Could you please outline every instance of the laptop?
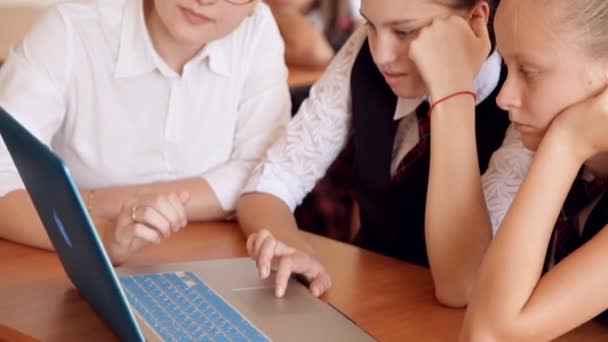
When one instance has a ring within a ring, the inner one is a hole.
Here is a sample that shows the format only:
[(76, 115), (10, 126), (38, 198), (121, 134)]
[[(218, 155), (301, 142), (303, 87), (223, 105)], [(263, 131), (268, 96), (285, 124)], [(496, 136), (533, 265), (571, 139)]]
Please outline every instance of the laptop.
[(284, 299), (274, 297), (273, 281), (259, 279), (254, 262), (248, 258), (239, 258), (156, 265), (144, 267), (129, 267), (113, 268), (67, 168), (59, 157), (24, 128), (8, 113), (0, 107), (0, 133), (14, 162), (67, 275), (83, 297), (123, 341), (370, 341), (374, 339), (338, 310), (310, 294), (307, 288), (294, 279), (290, 279), (290, 284)]

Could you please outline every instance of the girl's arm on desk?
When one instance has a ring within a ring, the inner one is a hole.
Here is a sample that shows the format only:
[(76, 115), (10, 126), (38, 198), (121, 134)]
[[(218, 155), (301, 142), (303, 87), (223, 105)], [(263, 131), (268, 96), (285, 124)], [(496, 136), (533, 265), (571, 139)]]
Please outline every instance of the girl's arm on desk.
[[(608, 230), (605, 204), (606, 186), (600, 182), (608, 173), (608, 68), (606, 52), (598, 53), (600, 47), (608, 46), (608, 8), (605, 0), (592, 0), (583, 2), (502, 1), (499, 6), (494, 21), (497, 48), (503, 57), (508, 73), (497, 100), (499, 106), (509, 111), (509, 117), (520, 134), (522, 144), (536, 152), (530, 168), (483, 259), (464, 322), (461, 341), (547, 341), (555, 339), (608, 309), (608, 273), (604, 262), (608, 259)], [(597, 40), (582, 43), (572, 37), (586, 33), (588, 27), (598, 27)], [(597, 180), (597, 184), (579, 184), (586, 189), (579, 192), (575, 183)]]
[[(491, 45), (487, 26), (490, 11), (486, 2), (480, 2), (470, 13), (469, 23), (457, 15), (443, 20), (435, 20), (421, 31), (411, 44), (410, 53), (424, 80), (430, 96), (430, 101), (435, 104), (431, 118), (431, 140), (430, 167), (425, 229), (427, 250), (437, 298), (442, 304), (453, 307), (462, 307), (467, 305), (478, 267), (491, 238), (490, 220), (483, 196), (475, 130), (475, 97), (465, 94), (442, 101), (451, 94), (474, 89), (474, 80), (490, 51)], [(442, 72), (441, 65), (458, 65), (450, 72)], [(479, 115), (490, 115), (494, 113), (482, 113)]]
[(191, 198), (186, 207), (186, 213), (188, 221), (199, 221), (223, 219), (229, 215), (229, 212), (223, 210), (216, 196), (206, 180), (202, 178), (191, 178), (172, 182), (162, 182), (140, 185), (117, 187), (95, 190), (86, 190), (82, 191), (83, 197), (92, 216), (112, 219), (116, 217), (126, 202), (143, 195), (188, 192), (191, 194)]
[(543, 274), (543, 268), (555, 223), (575, 178), (584, 163), (597, 177), (605, 176), (608, 168), (604, 157), (608, 147), (605, 131), (608, 126), (608, 90), (604, 90), (602, 94), (568, 110), (554, 120), (538, 148), (531, 167), (482, 263), (472, 299), (466, 316), (461, 340), (468, 341), (546, 341), (554, 339), (593, 318), (608, 308), (608, 274), (603, 263), (608, 257), (608, 226), (603, 226), (596, 235)]
[(325, 173), (327, 169), (347, 143), (350, 130), (350, 90), (348, 86), (341, 86), (342, 79), (349, 79), (350, 70), (362, 43), (366, 37), (366, 31), (360, 30), (351, 37), (330, 64), (322, 77), (311, 89), (310, 95), (300, 108), (297, 115), (290, 121), (282, 135), (266, 152), (266, 158), (253, 172), (237, 204), (237, 217), (245, 235), (248, 236), (248, 253), (256, 260), (260, 276), (264, 278), (268, 276), (272, 267), (278, 269), (276, 280), (276, 296), (283, 296), (290, 272), (303, 274), (310, 282), (309, 288), (314, 295), (320, 295), (331, 287), (331, 278), (311, 248), (301, 236), (292, 211), (313, 188), (315, 184)]

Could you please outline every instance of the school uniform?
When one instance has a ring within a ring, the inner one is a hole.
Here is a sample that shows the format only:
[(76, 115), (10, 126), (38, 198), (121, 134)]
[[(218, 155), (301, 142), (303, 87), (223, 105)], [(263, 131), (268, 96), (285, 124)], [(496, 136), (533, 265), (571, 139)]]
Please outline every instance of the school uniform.
[[(268, 7), (262, 3), (232, 32), (220, 39), (210, 42), (186, 63), (180, 75), (172, 70), (155, 51), (145, 23), (142, 0), (100, 0), (92, 2), (62, 3), (51, 7), (34, 26), (21, 43), (14, 46), (0, 71), (0, 105), (64, 159), (78, 187), (90, 189), (168, 181), (198, 177), (205, 179), (213, 190), (224, 210), (232, 210), (249, 173), (290, 117), (290, 106), (283, 44), (278, 28)], [(0, 196), (24, 187), (4, 144), (0, 144)]]
[(547, 272), (567, 256), (590, 240), (608, 224), (608, 184), (605, 178), (596, 178), (583, 166), (577, 175), (571, 186), (554, 225), (547, 251), (543, 271)]
[[(329, 66), (326, 72), (311, 90), (311, 95), (302, 105), (297, 115), (292, 119), (283, 135), (269, 150), (266, 158), (255, 170), (244, 192), (257, 191), (271, 194), (281, 199), (293, 210), (312, 189), (351, 138), (354, 144), (355, 182), (354, 188), (361, 211), (362, 228), (355, 242), (362, 247), (424, 265), (428, 264), (425, 248), (424, 231), (424, 210), (428, 177), (428, 149), (424, 150), (421, 145), (428, 144), (428, 130), (421, 130), (428, 118), (424, 109), (424, 97), (417, 99), (398, 98), (392, 93), (371, 59), (367, 42), (367, 30), (362, 28), (354, 33)], [(502, 148), (511, 149), (518, 138), (512, 134), (504, 135), (508, 125), (508, 116), (496, 107), (495, 99), (499, 86), (505, 75), (501, 68), (501, 58), (494, 52), (484, 64), (475, 81), (475, 90), (478, 96), (477, 134), (481, 170), (494, 175), (488, 164), (492, 153)], [(511, 197), (513, 193), (504, 194), (501, 189), (494, 189), (503, 197)]]
[[(594, 184), (594, 189), (587, 189), (588, 193), (592, 194), (599, 191), (603, 192), (599, 195), (599, 200), (593, 204), (593, 208), (590, 212), (583, 225), (579, 219), (579, 223), (582, 227), (582, 229), (579, 236), (580, 240), (576, 246), (576, 248), (582, 246), (608, 225), (608, 184), (604, 181), (600, 184)], [(596, 317), (595, 319), (608, 320), (608, 309)], [(555, 245), (556, 243), (556, 233), (554, 231), (554, 237), (553, 239)], [(592, 196), (591, 198), (592, 202), (594, 200)], [(570, 194), (572, 196), (572, 190)]]
[[(557, 218), (548, 244), (543, 267), (543, 273), (549, 272), (551, 268), (560, 262), (575, 250), (589, 241), (608, 224), (608, 184), (605, 179), (596, 178), (583, 166), (577, 175), (568, 193)], [(521, 160), (526, 154), (513, 148), (511, 151), (504, 151), (499, 155), (492, 156), (492, 163), (503, 165), (493, 168), (500, 172), (494, 172), (493, 176), (484, 179), (484, 187), (488, 189), (515, 189), (515, 193), (527, 173), (530, 162), (521, 163), (519, 167), (513, 167), (513, 161)], [(494, 224), (495, 232), (499, 223), (511, 202), (514, 195), (505, 197), (497, 196), (498, 192), (486, 193), (486, 202), (493, 204), (488, 206), (492, 217), (499, 218)], [(608, 310), (596, 317), (602, 319), (608, 319)], [(529, 156), (524, 158), (532, 160), (533, 152), (528, 152)], [(496, 208), (502, 208), (498, 214)], [(514, 190), (508, 190), (501, 193), (511, 192)]]
[[(359, 246), (422, 265), (428, 266), (424, 228), (426, 199), (430, 161), (430, 119), (427, 112), (430, 105), (425, 101), (416, 108), (415, 115), (420, 138), (418, 142), (399, 162), (395, 171), (391, 173), (391, 166), (393, 159), (393, 147), (398, 125), (391, 115), (397, 105), (397, 98), (392, 92), (374, 63), (367, 43), (365, 43), (355, 62), (351, 78), (351, 91), (353, 115), (355, 169), (355, 187), (356, 199), (360, 209), (361, 226), (355, 242)], [(509, 123), (507, 113), (498, 108), (495, 101), (500, 87), (506, 76), (504, 68), (500, 71), (500, 78), (490, 93), (476, 106), (476, 136), (479, 164), (482, 175), (486, 170), (491, 156), (501, 145)]]
[[(543, 271), (547, 272), (558, 263), (575, 250), (590, 240), (602, 229), (608, 224), (608, 180), (601, 178), (597, 178), (583, 166), (579, 171), (572, 184), (556, 220), (547, 249), (544, 264)], [(496, 233), (503, 218), (528, 171), (535, 153), (526, 149), (521, 142), (519, 135), (509, 128), (508, 135), (513, 135), (508, 146), (503, 145), (491, 158), (489, 171), (481, 177), (487, 206), (492, 219), (493, 233)]]

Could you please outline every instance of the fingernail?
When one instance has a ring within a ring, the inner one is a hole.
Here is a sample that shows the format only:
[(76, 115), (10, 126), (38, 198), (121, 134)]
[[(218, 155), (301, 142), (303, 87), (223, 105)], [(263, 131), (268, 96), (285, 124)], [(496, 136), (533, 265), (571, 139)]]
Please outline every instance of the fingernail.
[(268, 277), (270, 272), (268, 267), (267, 266), (263, 266), (262, 269), (262, 274), (263, 278), (267, 278)]
[(316, 297), (318, 297), (320, 295), (320, 291), (318, 287), (313, 287), (312, 290), (312, 294)]
[(284, 293), (285, 290), (284, 289), (282, 286), (278, 286), (276, 290), (276, 293), (275, 293), (277, 297), (282, 297)]

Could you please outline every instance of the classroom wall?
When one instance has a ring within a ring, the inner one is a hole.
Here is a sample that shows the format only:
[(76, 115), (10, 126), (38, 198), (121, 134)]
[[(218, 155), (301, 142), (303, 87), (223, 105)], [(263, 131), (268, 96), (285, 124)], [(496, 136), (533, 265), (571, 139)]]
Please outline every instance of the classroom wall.
[(47, 6), (54, 3), (62, 1), (63, 0), (0, 0), (0, 6), (5, 7), (18, 5), (21, 6), (25, 5), (42, 6)]
[(5, 59), (10, 46), (21, 39), (31, 25), (38, 17), (45, 8), (54, 3), (62, 0), (0, 0), (0, 60)]

